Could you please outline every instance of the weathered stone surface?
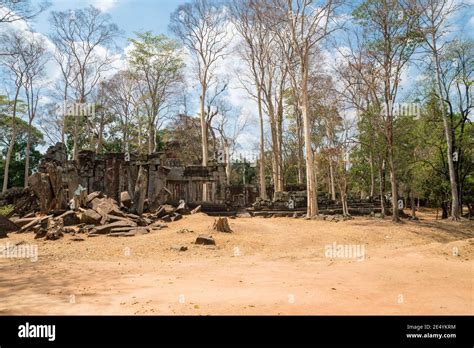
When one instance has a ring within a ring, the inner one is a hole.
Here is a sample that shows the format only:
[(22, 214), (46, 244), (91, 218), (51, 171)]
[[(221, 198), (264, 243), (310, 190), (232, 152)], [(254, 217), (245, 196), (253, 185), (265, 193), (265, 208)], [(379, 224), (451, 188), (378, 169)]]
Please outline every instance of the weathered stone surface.
[(183, 252), (183, 251), (187, 251), (188, 249), (188, 247), (183, 245), (172, 245), (171, 248), (173, 250)]
[(116, 232), (107, 234), (107, 236), (112, 237), (132, 237), (136, 235), (134, 232), (130, 231), (128, 232)]
[(178, 207), (176, 208), (175, 212), (181, 214), (189, 214), (189, 209), (186, 204), (184, 200), (181, 200), (179, 203)]
[(202, 207), (203, 206), (199, 205), (197, 207), (192, 210), (191, 209), (191, 214), (195, 214), (201, 212)]
[(56, 219), (51, 218), (49, 220), (48, 218), (47, 228), (47, 232), (45, 238), (47, 240), (56, 240), (62, 237), (63, 237), (63, 221), (62, 219), (54, 218)]
[(112, 233), (124, 232), (128, 232), (135, 229), (136, 228), (131, 226), (127, 226), (125, 227), (121, 227), (113, 228), (109, 231)]
[(122, 205), (128, 208), (131, 208), (132, 206), (132, 200), (128, 191), (124, 191), (120, 193), (120, 201)]
[(200, 245), (216, 245), (215, 241), (212, 237), (212, 236), (203, 235), (199, 235), (196, 240), (195, 243), (195, 244)]
[(169, 222), (173, 221), (171, 219), (171, 214), (170, 216), (169, 214), (164, 216), (160, 219), (165, 222)]
[[(48, 219), (52, 217), (52, 215), (46, 215), (48, 216), (39, 217), (27, 224), (20, 228), (19, 232), (25, 232), (29, 230), (38, 224), (45, 223), (49, 220)], [(41, 226), (44, 228), (46, 228), (46, 226)]]
[(138, 226), (134, 222), (130, 221), (117, 221), (112, 223), (100, 226), (96, 226), (91, 232), (91, 233), (100, 234), (106, 234), (110, 232), (113, 228), (130, 226), (134, 227)]
[(80, 222), (83, 223), (88, 224), (99, 225), (101, 221), (102, 217), (101, 215), (94, 210), (90, 209), (86, 209), (88, 210), (83, 211), (80, 218)]
[(132, 232), (136, 234), (137, 235), (149, 234), (150, 232), (148, 228), (144, 227), (138, 227), (133, 229), (129, 232)]
[(91, 201), (91, 208), (95, 211), (102, 215), (110, 214), (114, 211), (119, 211), (119, 209), (116, 201), (111, 198), (96, 198)]
[(31, 175), (28, 179), (28, 184), (33, 191), (39, 202), (40, 212), (45, 214), (49, 212), (52, 208), (53, 193), (51, 185), (49, 180), (49, 176), (47, 174), (43, 173), (36, 172)]
[(103, 197), (103, 195), (100, 191), (96, 191), (87, 195), (86, 201), (85, 199), (86, 204), (91, 203), (95, 198), (99, 198), (99, 199)]
[(7, 237), (7, 233), (20, 230), (20, 227), (16, 224), (7, 218), (1, 215), (0, 216), (0, 238), (4, 238)]
[(14, 220), (14, 223), (21, 228), (22, 227), (31, 222), (37, 219), (37, 217), (25, 217), (23, 218), (22, 218)]
[(178, 233), (194, 233), (194, 231), (192, 230), (187, 229), (185, 228), (186, 229), (181, 229), (176, 232)]
[(79, 224), (81, 219), (77, 216), (75, 211), (72, 211), (70, 210), (58, 216), (59, 219), (60, 217), (63, 221), (64, 226), (71, 226)]
[(174, 213), (171, 217), (171, 221), (177, 221), (182, 219), (183, 217), (182, 215), (178, 213)]
[(35, 239), (44, 238), (46, 236), (47, 232), (48, 231), (44, 228), (39, 228), (35, 233)]

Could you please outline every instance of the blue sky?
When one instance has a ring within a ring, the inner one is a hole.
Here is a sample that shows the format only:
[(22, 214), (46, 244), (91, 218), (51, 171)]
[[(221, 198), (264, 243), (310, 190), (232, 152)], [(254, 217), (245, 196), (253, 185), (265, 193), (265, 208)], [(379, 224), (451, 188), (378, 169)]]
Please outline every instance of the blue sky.
[(84, 0), (50, 0), (51, 4), (50, 8), (38, 17), (34, 26), (36, 30), (44, 34), (49, 33), (49, 26), (48, 19), (51, 11), (63, 11), (93, 5), (98, 8), (111, 15), (112, 21), (118, 25), (124, 32), (124, 36), (119, 43), (124, 46), (126, 45), (126, 39), (132, 36), (134, 32), (141, 31), (152, 31), (155, 33), (169, 34), (168, 27), (170, 15), (179, 5), (186, 2), (186, 0)]

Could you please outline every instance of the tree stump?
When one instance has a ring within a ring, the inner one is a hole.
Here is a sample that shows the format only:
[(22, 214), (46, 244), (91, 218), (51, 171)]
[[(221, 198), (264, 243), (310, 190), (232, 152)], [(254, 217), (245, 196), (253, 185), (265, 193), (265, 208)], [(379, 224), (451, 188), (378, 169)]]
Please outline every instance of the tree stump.
[(220, 232), (231, 233), (232, 231), (229, 225), (228, 220), (227, 218), (218, 218), (218, 219), (214, 221), (213, 228), (215, 230)]

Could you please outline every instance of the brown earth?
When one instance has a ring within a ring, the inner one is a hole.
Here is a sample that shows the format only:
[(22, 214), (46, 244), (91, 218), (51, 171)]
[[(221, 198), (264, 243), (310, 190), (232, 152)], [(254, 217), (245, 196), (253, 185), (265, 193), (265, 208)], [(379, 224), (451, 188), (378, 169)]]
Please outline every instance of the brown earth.
[[(27, 245), (38, 245), (38, 258), (36, 262), (23, 258), (0, 258), (0, 314), (68, 314), (116, 315), (127, 314), (151, 315), (174, 314), (201, 315), (230, 314), (245, 315), (265, 314), (274, 315), (300, 314), (304, 315), (349, 314), (473, 314), (474, 223), (466, 221), (459, 223), (435, 220), (433, 212), (423, 212), (419, 222), (408, 221), (398, 224), (375, 218), (362, 218), (341, 222), (313, 221), (289, 218), (240, 218), (229, 220), (233, 233), (212, 232), (213, 218), (200, 213), (169, 224), (167, 228), (150, 234), (115, 238), (105, 236), (91, 237), (82, 236), (85, 241), (72, 241), (70, 234), (57, 241), (35, 240), (32, 233), (22, 234), (10, 233), (8, 238), (0, 239), (0, 248), (23, 241)], [(327, 257), (325, 247), (335, 242), (339, 245), (363, 245), (365, 253), (363, 257)], [(218, 246), (193, 245), (196, 237), (201, 234), (212, 234)], [(172, 245), (187, 245), (188, 251), (171, 250)], [(182, 229), (194, 230), (179, 234)]]

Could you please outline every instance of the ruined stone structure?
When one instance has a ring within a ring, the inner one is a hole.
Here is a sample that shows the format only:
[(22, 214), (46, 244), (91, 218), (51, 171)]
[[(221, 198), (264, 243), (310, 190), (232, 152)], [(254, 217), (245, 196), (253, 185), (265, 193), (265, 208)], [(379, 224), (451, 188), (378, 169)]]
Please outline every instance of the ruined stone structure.
[[(121, 192), (128, 191), (131, 197), (133, 196), (140, 166), (146, 169), (146, 197), (150, 206), (158, 206), (163, 203), (184, 200), (189, 203), (202, 201), (202, 190), (203, 184), (208, 185), (211, 203), (224, 203), (226, 199), (226, 179), (225, 164), (214, 164), (206, 167), (200, 166), (181, 166), (178, 160), (169, 158), (162, 152), (139, 156), (131, 153), (129, 158), (123, 153), (117, 153), (97, 154), (91, 151), (80, 151), (78, 161), (67, 160), (66, 149), (64, 144), (59, 143), (49, 148), (36, 173), (30, 177), (30, 182), (41, 182), (41, 178), (46, 174), (52, 175), (52, 163), (62, 175), (62, 192), (57, 193), (63, 202), (69, 202), (81, 189), (89, 193), (96, 191), (100, 191), (119, 202)], [(53, 193), (60, 188), (52, 188)], [(54, 204), (59, 207), (64, 204)]]

